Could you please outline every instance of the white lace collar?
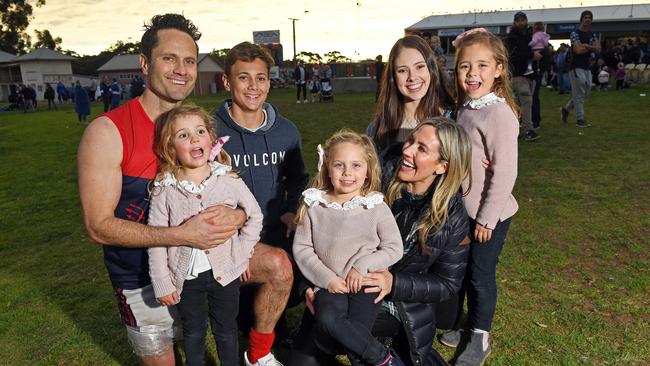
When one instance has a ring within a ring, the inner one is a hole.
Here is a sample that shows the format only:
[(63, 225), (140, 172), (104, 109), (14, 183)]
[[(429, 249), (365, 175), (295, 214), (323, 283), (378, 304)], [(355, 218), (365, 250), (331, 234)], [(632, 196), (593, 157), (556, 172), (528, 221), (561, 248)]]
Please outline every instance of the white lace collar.
[(342, 205), (336, 202), (330, 202), (326, 201), (325, 196), (326, 192), (315, 188), (309, 188), (302, 193), (303, 199), (310, 208), (320, 204), (328, 208), (345, 211), (355, 209), (363, 206), (370, 210), (373, 207), (384, 202), (384, 195), (378, 192), (372, 192), (365, 196), (356, 196)]
[(466, 107), (477, 110), (482, 108), (486, 106), (494, 104), (498, 102), (505, 102), (504, 98), (498, 96), (492, 92), (485, 95), (478, 99), (474, 99), (468, 98), (464, 101), (463, 106)]
[(207, 185), (208, 181), (213, 177), (227, 174), (228, 172), (232, 170), (231, 166), (226, 165), (216, 162), (210, 162), (211, 171), (211, 175), (202, 182), (197, 186), (194, 182), (186, 180), (182, 180), (178, 181), (174, 175), (170, 172), (167, 172), (166, 176), (161, 180), (154, 182), (154, 186), (159, 187), (173, 186), (176, 185), (189, 193), (193, 194), (197, 194), (202, 192)]

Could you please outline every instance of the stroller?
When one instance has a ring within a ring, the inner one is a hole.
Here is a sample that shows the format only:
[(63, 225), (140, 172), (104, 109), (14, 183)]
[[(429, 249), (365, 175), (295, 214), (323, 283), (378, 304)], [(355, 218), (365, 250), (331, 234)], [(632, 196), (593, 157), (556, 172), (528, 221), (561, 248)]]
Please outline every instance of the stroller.
[(321, 79), (321, 87), (320, 94), (319, 98), (321, 102), (333, 102), (333, 87), (330, 79), (328, 78), (323, 78), (325, 79)]

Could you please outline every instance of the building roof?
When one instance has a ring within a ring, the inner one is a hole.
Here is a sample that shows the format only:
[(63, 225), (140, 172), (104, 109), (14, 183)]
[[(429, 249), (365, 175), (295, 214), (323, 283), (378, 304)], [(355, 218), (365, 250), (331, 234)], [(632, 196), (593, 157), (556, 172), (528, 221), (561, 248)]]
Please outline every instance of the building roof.
[[(98, 72), (119, 71), (129, 70), (140, 71), (141, 68), (139, 62), (139, 55), (116, 55), (103, 65), (97, 69)], [(198, 62), (199, 66), (203, 60), (207, 57), (212, 57), (207, 53), (200, 53), (198, 57)]]
[(12, 54), (2, 51), (0, 51), (0, 63), (5, 63), (15, 61), (16, 56)]
[[(650, 3), (644, 4), (580, 7), (568, 8), (536, 9), (524, 10), (530, 23), (540, 21), (547, 23), (578, 23), (581, 12), (588, 9), (594, 13), (594, 22), (646, 21), (650, 19)], [(434, 29), (459, 28), (482, 26), (496, 26), (512, 24), (515, 13), (523, 10), (509, 10), (507, 11), (497, 11), (474, 13), (439, 15), (432, 15), (406, 28), (405, 31), (424, 31)]]
[(75, 60), (75, 58), (55, 51), (48, 48), (42, 47), (44, 48), (39, 48), (27, 54), (17, 57), (14, 61), (25, 61), (46, 60), (67, 61), (71, 61)]

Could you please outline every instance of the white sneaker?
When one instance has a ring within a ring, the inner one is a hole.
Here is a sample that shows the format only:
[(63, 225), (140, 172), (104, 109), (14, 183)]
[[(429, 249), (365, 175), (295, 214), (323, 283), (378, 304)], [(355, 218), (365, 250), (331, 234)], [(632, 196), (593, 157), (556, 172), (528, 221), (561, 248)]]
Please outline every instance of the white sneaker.
[(309, 103), (309, 101), (308, 100), (304, 100), (303, 103)]
[(297, 99), (296, 104), (300, 104), (301, 102), (302, 101), (298, 100)]
[(244, 353), (244, 357), (245, 365), (248, 366), (284, 366), (281, 362), (277, 361), (272, 353), (269, 352), (267, 355), (259, 359), (258, 360), (255, 364), (250, 363), (248, 359), (247, 352), (246, 350)]

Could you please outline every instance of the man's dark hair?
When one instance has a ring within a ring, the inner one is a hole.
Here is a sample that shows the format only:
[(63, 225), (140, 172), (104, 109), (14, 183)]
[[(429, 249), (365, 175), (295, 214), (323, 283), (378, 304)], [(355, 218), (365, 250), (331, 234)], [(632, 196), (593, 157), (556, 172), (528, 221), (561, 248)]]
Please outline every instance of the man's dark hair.
[(582, 22), (583, 18), (586, 16), (590, 16), (592, 19), (593, 21), (593, 14), (590, 10), (586, 10), (582, 12), (580, 18), (580, 22)]
[(175, 29), (186, 33), (193, 39), (197, 49), (197, 55), (198, 53), (198, 45), (195, 43), (200, 39), (201, 34), (193, 23), (180, 14), (173, 14), (169, 13), (162, 15), (157, 15), (153, 16), (149, 24), (145, 24), (144, 27), (145, 31), (141, 39), (141, 53), (144, 54), (148, 61), (151, 61), (152, 50), (158, 45), (158, 31), (165, 29)]
[(227, 54), (225, 58), (225, 74), (229, 76), (232, 66), (238, 61), (252, 62), (259, 57), (267, 66), (267, 71), (270, 71), (270, 69), (275, 63), (273, 58), (267, 49), (265, 49), (258, 45), (253, 44), (249, 42), (242, 42), (233, 47)]

